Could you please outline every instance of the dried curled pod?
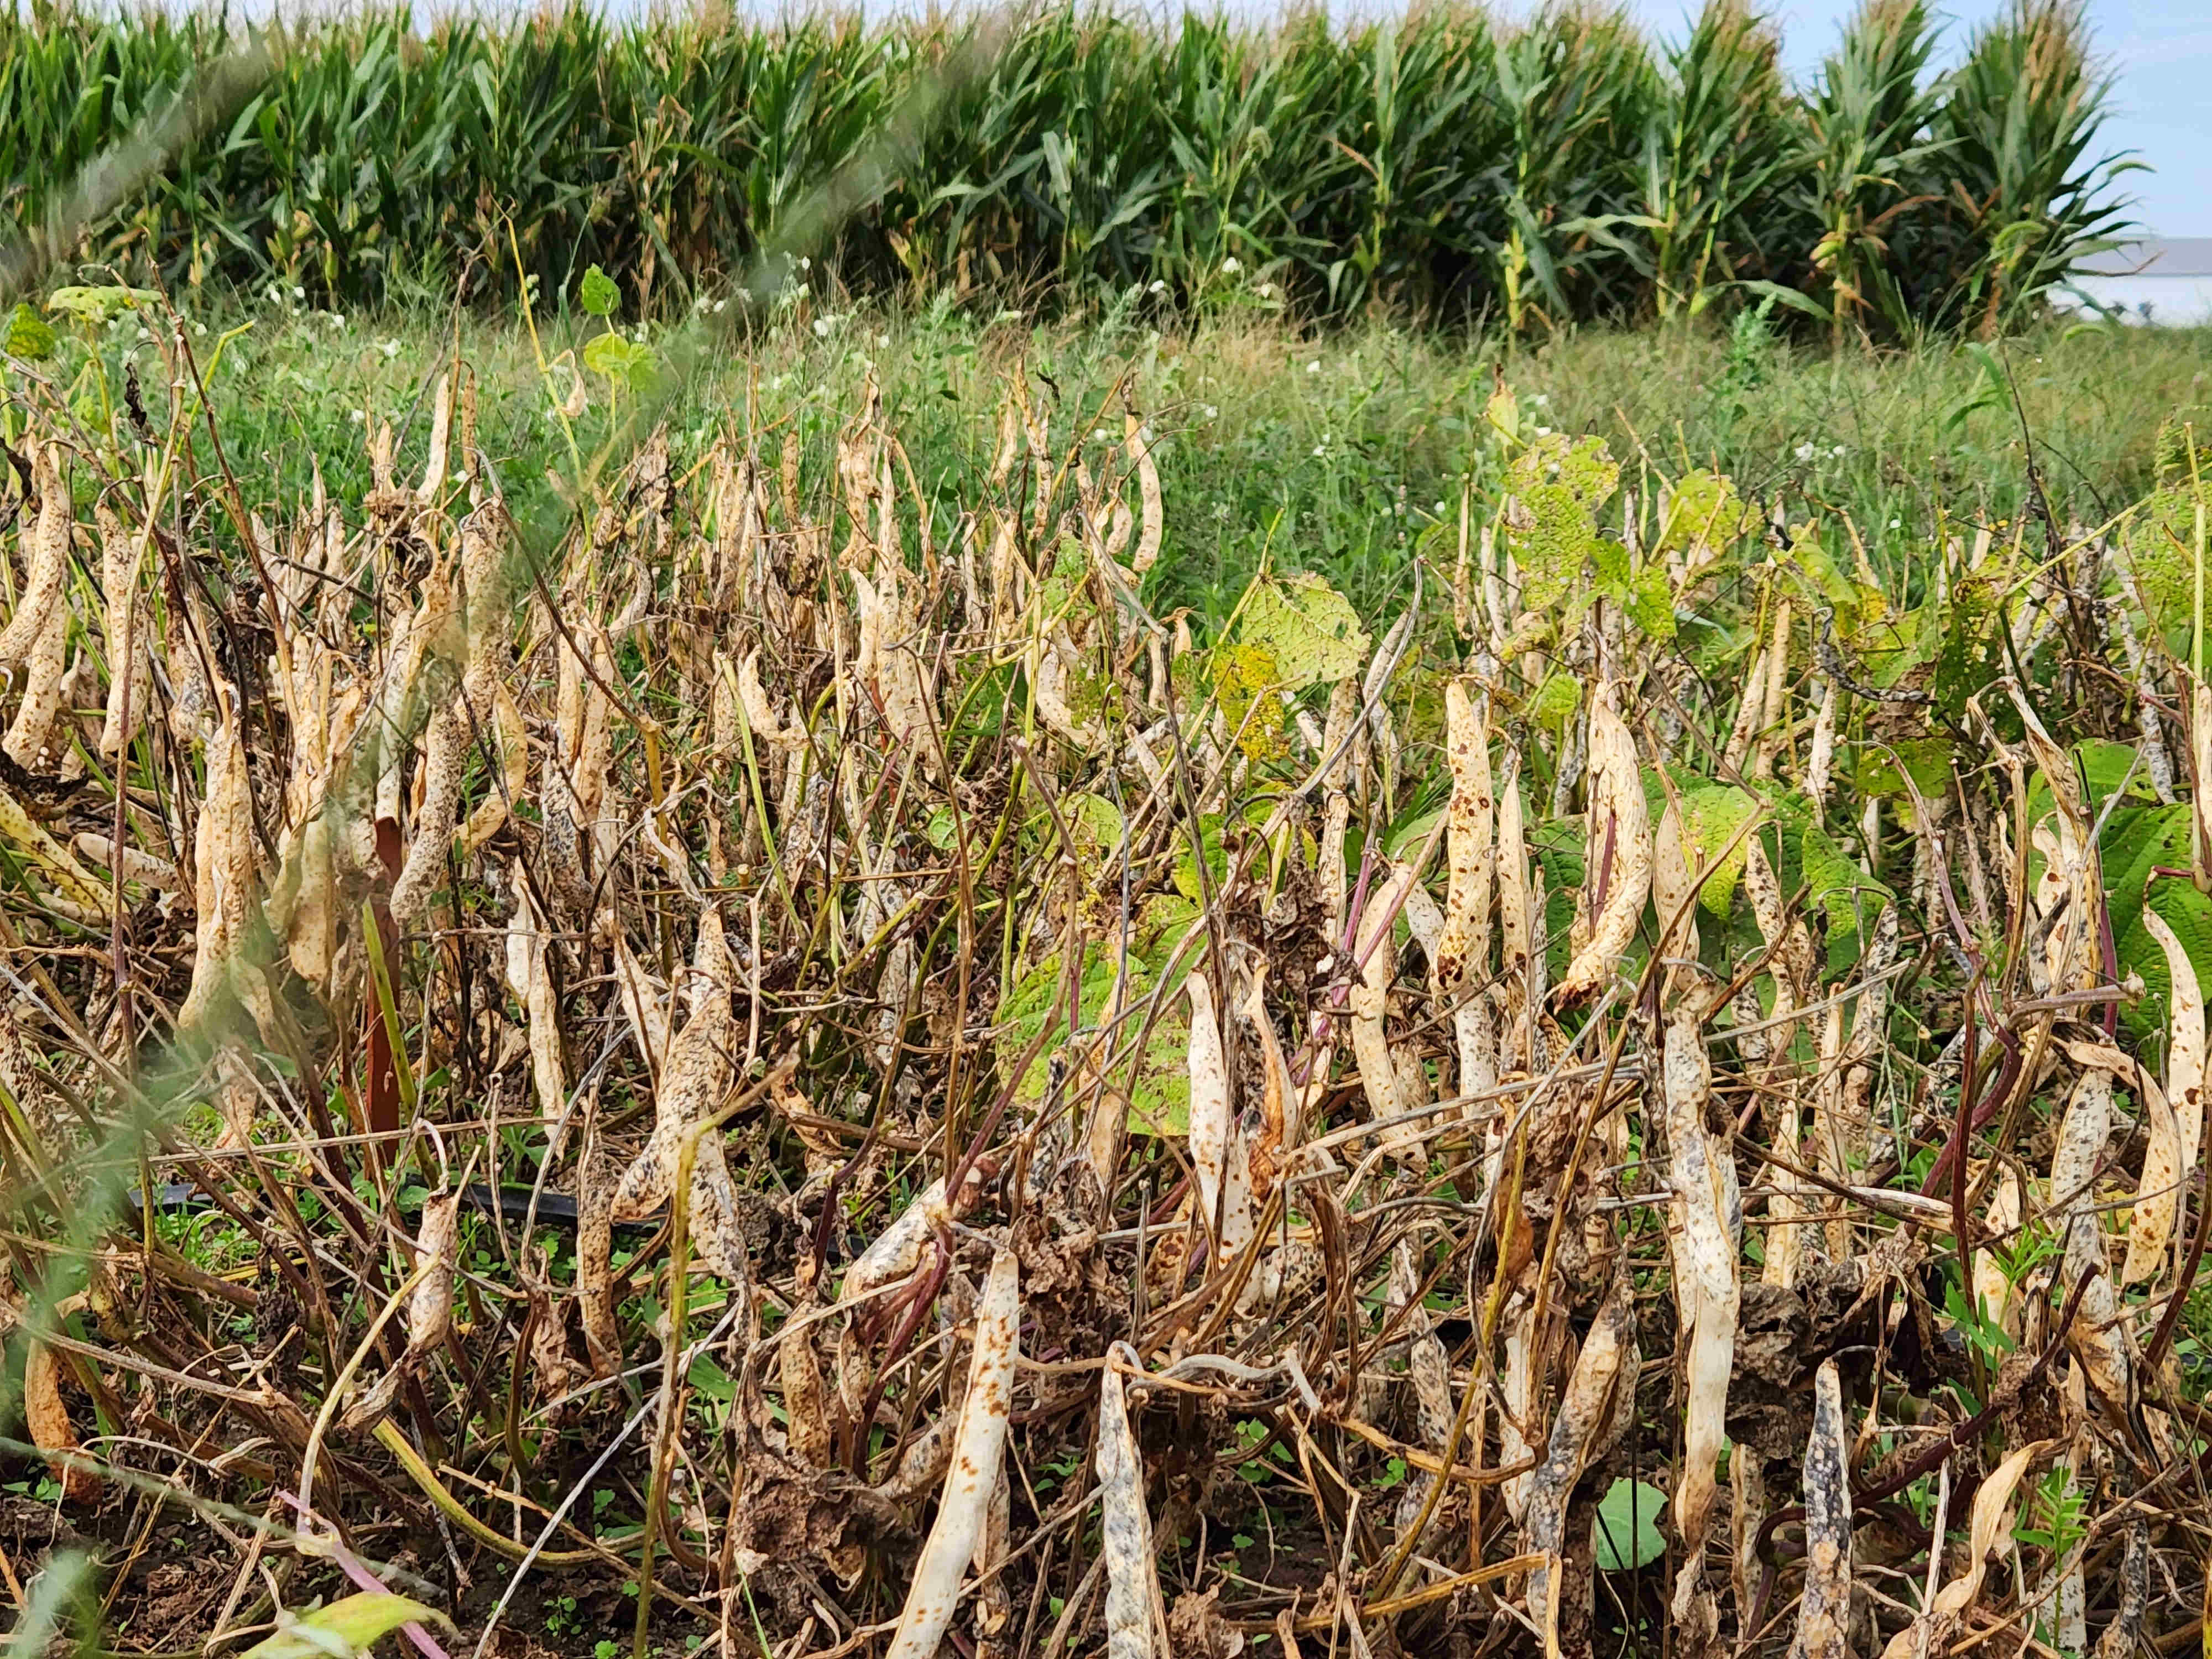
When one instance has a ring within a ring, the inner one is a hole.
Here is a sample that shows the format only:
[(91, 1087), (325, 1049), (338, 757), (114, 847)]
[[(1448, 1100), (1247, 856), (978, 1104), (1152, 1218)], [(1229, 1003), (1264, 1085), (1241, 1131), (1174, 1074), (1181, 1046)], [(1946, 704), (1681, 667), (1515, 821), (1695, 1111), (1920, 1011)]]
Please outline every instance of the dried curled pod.
[(1663, 1068), (1670, 1182), (1680, 1206), (1680, 1227), (1672, 1238), (1676, 1293), (1687, 1339), (1687, 1401), (1680, 1475), (1674, 1495), (1674, 1520), (1690, 1555), (1682, 1570), (1687, 1582), (1698, 1577), (1695, 1552), (1702, 1543), (1717, 1490), (1714, 1470), (1725, 1439), (1726, 1404), (1737, 1335), (1741, 1206), (1736, 1168), (1727, 1141), (1711, 1134), (1705, 1118), (1711, 1090), (1711, 1068), (1698, 1012), (1689, 1007), (1677, 1012), (1665, 1032)]
[(375, 1425), (389, 1413), (406, 1380), (427, 1362), (432, 1352), (444, 1342), (450, 1327), (454, 1273), (458, 1255), (459, 1190), (446, 1190), (426, 1198), (417, 1239), (418, 1270), (405, 1310), (407, 1343), (399, 1360), (348, 1407), (340, 1422), (349, 1432), (359, 1432)]
[(1201, 971), (1188, 975), (1184, 988), (1191, 1006), (1189, 1143), (1202, 1224), (1210, 1231), (1218, 1224), (1218, 1263), (1231, 1262), (1250, 1244), (1254, 1231), (1249, 1162), (1231, 1103), (1223, 1042), (1209, 981)]
[(2049, 1442), (2036, 1442), (2014, 1449), (1977, 1488), (1972, 1509), (1966, 1569), (1944, 1584), (1920, 1616), (1893, 1637), (1883, 1650), (1882, 1659), (1913, 1659), (1914, 1654), (1939, 1651), (1936, 1643), (1950, 1639), (1965, 1613), (1980, 1595), (1990, 1555), (2001, 1544), (2011, 1541), (2011, 1504), (2027, 1467), (2050, 1449)]
[(2169, 970), (2167, 1085), (2153, 1105), (2153, 1091), (2143, 1090), (2149, 1126), (2141, 1179), (2136, 1191), (2121, 1280), (2123, 1285), (2155, 1278), (2174, 1233), (2186, 1183), (2194, 1167), (2203, 1130), (2206, 1035), (2203, 999), (2191, 960), (2179, 938), (2156, 910), (2146, 903), (2141, 914), (2142, 926), (2160, 946)]
[(1531, 1475), (1525, 1496), (1522, 1529), (1525, 1552), (1544, 1557), (1544, 1564), (1531, 1569), (1527, 1592), (1528, 1616), (1543, 1636), (1547, 1659), (1558, 1659), (1559, 1619), (1559, 1592), (1570, 1500), (1577, 1484), (1618, 1431), (1623, 1376), (1632, 1375), (1637, 1363), (1629, 1279), (1621, 1273), (1595, 1316), (1561, 1396), (1540, 1464)]
[(0, 745), (18, 765), (33, 772), (47, 771), (46, 756), (61, 710), (70, 607), (64, 597), (46, 610), (43, 626), (30, 643), (24, 662), (23, 687), (16, 712)]
[(2051, 1170), (2051, 1203), (2064, 1224), (2062, 1278), (2069, 1294), (2080, 1293), (2079, 1310), (2068, 1331), (2069, 1345), (2083, 1366), (2089, 1384), (2118, 1413), (2131, 1413), (2136, 1401), (2132, 1345), (2121, 1322), (2118, 1293), (2111, 1274), (2107, 1243), (2094, 1184), (2111, 1126), (2114, 1073), (2094, 1065), (2084, 1071), (2069, 1095), (2057, 1132)]
[(69, 489), (61, 472), (62, 446), (52, 441), (33, 445), (33, 478), (40, 504), (29, 534), (23, 586), (6, 626), (0, 629), (0, 666), (25, 663), (61, 607), (68, 577), (74, 510)]
[(144, 544), (131, 534), (104, 503), (94, 508), (102, 544), (101, 586), (104, 611), (103, 635), (110, 675), (97, 750), (103, 757), (113, 758), (145, 724), (150, 701), (149, 649), (138, 576)]
[(1487, 697), (1471, 695), (1468, 679), (1457, 678), (1446, 684), (1447, 752), (1452, 777), (1446, 848), (1449, 873), (1443, 931), (1433, 965), (1439, 985), (1449, 992), (1471, 974), (1479, 976), (1487, 969), (1491, 886), (1494, 859), (1494, 790), (1490, 762)]
[(74, 1504), (96, 1501), (104, 1486), (99, 1476), (75, 1457), (80, 1443), (60, 1392), (59, 1363), (52, 1348), (33, 1339), (25, 1347), (22, 1395), (26, 1424), (33, 1444), (49, 1455), (49, 1471), (62, 1486), (64, 1499)]
[(1850, 1611), (1852, 1518), (1848, 1452), (1839, 1373), (1834, 1359), (1823, 1361), (1815, 1376), (1814, 1413), (1805, 1456), (1803, 1472), (1806, 1546), (1805, 1580), (1795, 1654), (1801, 1659), (1850, 1659), (1849, 1625)]
[(997, 1250), (979, 1299), (968, 1389), (935, 1520), (913, 1572), (910, 1589), (886, 1659), (933, 1659), (952, 1617), (963, 1571), (972, 1558), (1000, 1475), (1012, 1407), (1020, 1310), (1018, 1259), (1012, 1249)]
[(390, 896), (390, 909), (401, 927), (411, 927), (421, 921), (428, 910), (430, 898), (445, 875), (448, 854), (453, 845), (471, 743), (467, 718), (459, 706), (447, 706), (431, 718), (425, 751), (423, 798), (416, 818), (416, 832)]
[(690, 1238), (701, 1262), (723, 1279), (741, 1283), (747, 1276), (745, 1247), (721, 1136), (708, 1121), (729, 1090), (733, 1074), (730, 1052), (732, 970), (720, 914), (709, 908), (702, 918), (693, 965), (692, 1006), (689, 1017), (672, 1041), (655, 1096), (656, 1124), (647, 1143), (620, 1179), (612, 1200), (612, 1218), (618, 1222), (641, 1219), (667, 1200), (675, 1189), (687, 1139), (691, 1143), (691, 1176), (688, 1189)]
[(274, 1024), (269, 994), (258, 967), (244, 957), (252, 909), (258, 902), (252, 799), (246, 752), (234, 696), (227, 695), (225, 715), (208, 738), (205, 791), (194, 842), (197, 908), (195, 957), (191, 989), (178, 1017), (179, 1027), (189, 1029), (209, 1014), (221, 996), (232, 989), (249, 1005), (264, 1030)]
[(1121, 1367), (1142, 1370), (1135, 1351), (1126, 1342), (1110, 1346), (1102, 1374), (1099, 1427), (1095, 1462), (1102, 1493), (1101, 1548), (1107, 1571), (1105, 1615), (1108, 1659), (1151, 1659), (1154, 1648), (1152, 1634), (1161, 1599), (1149, 1516), (1145, 1499), (1143, 1459), (1128, 1417)]
[(1653, 857), (1649, 812), (1633, 738), (1613, 705), (1614, 688), (1606, 687), (1594, 699), (1589, 719), (1590, 807), (1587, 816), (1586, 896), (1595, 899), (1594, 910), (1577, 909), (1577, 931), (1572, 958), (1554, 994), (1561, 1002), (1574, 1001), (1595, 991), (1612, 976), (1625, 957), (1651, 890)]

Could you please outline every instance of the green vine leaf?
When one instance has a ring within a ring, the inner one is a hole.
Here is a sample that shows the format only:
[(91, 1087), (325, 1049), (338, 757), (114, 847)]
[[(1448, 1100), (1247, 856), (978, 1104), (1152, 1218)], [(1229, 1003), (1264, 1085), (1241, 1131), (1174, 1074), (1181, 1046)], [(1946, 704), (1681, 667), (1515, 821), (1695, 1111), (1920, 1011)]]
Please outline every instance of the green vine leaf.
[(620, 290), (615, 283), (596, 262), (589, 266), (581, 281), (579, 292), (579, 303), (584, 311), (593, 316), (607, 318), (614, 314), (620, 303)]

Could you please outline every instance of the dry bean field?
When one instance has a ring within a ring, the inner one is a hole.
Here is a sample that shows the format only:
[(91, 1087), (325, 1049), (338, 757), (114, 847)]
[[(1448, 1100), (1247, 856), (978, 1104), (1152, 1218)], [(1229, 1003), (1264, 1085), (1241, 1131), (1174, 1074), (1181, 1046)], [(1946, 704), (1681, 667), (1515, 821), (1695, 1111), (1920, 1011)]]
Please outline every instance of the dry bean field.
[(233, 441), (206, 386), (240, 336), (193, 328), (153, 291), (96, 289), (59, 307), (146, 331), (125, 376), (94, 350), (10, 360), (0, 1124), (5, 1151), (9, 1421), (0, 1556), (18, 1638), (94, 1653), (423, 1654), (1430, 1654), (2179, 1652), (2199, 1642), (2205, 1584), (2204, 975), (2212, 973), (2212, 687), (2202, 678), (2205, 457), (2188, 422), (2161, 429), (2135, 501), (2092, 522), (2022, 470), (2027, 512), (1948, 515), (1879, 566), (1850, 514), (1553, 427), (1502, 372), (1468, 401), (1460, 477), (1359, 605), (1277, 538), (1217, 609), (1170, 604), (1166, 423), (1134, 364), (1078, 388), (1006, 350), (958, 414), (988, 462), (958, 471), (863, 368), (820, 443), (746, 394), (680, 430), (609, 339), (536, 383), (564, 460), (545, 477), (508, 464), (465, 352), (299, 470)]
[(2153, 1659), (2204, 1645), (2212, 1551), (2206, 1000), (2212, 974), (2212, 683), (2205, 668), (2209, 341), (2054, 313), (2073, 264), (2127, 227), (2081, 14), (2029, 3), (1939, 74), (1923, 8), (1875, 0), (1807, 87), (1784, 84), (1767, 26), (1719, 3), (1662, 53), (1597, 12), (1162, 31), (1104, 15), (889, 27), (343, 18), (285, 32), (34, 9), (0, 31), (0, 1615), (14, 1650), (101, 1659), (1299, 1657)]

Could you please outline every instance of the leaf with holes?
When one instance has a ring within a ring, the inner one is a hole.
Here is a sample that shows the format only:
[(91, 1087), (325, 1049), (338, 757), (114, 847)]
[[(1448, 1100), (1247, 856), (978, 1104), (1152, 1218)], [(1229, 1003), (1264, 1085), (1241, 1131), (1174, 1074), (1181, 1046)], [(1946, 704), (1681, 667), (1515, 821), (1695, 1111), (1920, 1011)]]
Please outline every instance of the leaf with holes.
[(1261, 580), (1254, 588), (1236, 627), (1235, 641), (1239, 647), (1256, 647), (1270, 659), (1276, 686), (1290, 690), (1357, 676), (1372, 652), (1372, 639), (1360, 626), (1350, 602), (1320, 575), (1292, 572)]
[(1539, 612), (1573, 594), (1583, 578), (1585, 566), (1601, 552), (1595, 514), (1619, 488), (1620, 469), (1601, 438), (1571, 440), (1562, 433), (1542, 435), (1511, 464), (1509, 478), (1510, 494), (1504, 520), (1507, 544), (1523, 577), (1522, 604)]

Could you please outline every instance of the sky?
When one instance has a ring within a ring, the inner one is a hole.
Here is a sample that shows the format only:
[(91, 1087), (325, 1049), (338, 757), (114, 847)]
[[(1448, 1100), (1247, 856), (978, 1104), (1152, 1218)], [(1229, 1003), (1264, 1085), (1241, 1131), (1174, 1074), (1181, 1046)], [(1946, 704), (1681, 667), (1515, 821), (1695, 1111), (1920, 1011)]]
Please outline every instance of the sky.
[[(2102, 131), (2109, 149), (2133, 151), (2154, 171), (2128, 173), (2122, 186), (2139, 200), (2134, 214), (2149, 234), (2165, 236), (2212, 236), (2212, 0), (2089, 0), (2093, 40), (2116, 80), (2113, 110)], [(1781, 0), (1765, 9), (1782, 30), (1785, 60), (1793, 74), (1808, 76), (1834, 44), (1856, 0)], [(1956, 0), (1943, 7), (1945, 49), (1951, 54), (1962, 53), (1974, 26), (2002, 14), (2008, 0)], [(1631, 10), (1655, 37), (1674, 37), (1686, 29), (1683, 0), (1629, 0)]]

